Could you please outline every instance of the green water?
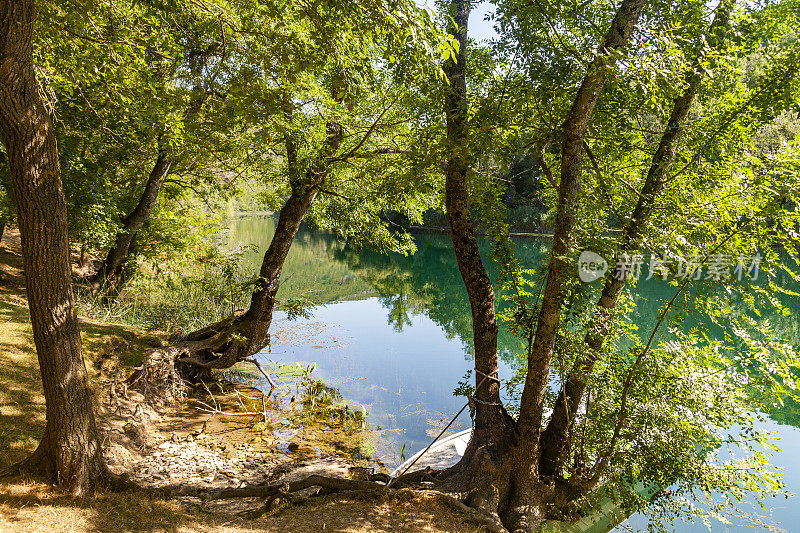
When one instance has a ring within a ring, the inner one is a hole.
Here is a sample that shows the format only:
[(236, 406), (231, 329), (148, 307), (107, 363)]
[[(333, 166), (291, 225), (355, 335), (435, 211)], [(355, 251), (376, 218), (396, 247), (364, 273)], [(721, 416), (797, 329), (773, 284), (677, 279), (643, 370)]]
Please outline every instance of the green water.
[[(261, 359), (285, 362), (303, 361), (316, 364), (316, 374), (327, 383), (337, 387), (352, 406), (366, 406), (369, 426), (383, 430), (372, 457), (391, 468), (424, 446), (463, 405), (463, 398), (452, 393), (471, 366), (471, 319), (468, 301), (447, 233), (416, 233), (417, 252), (411, 256), (383, 255), (368, 251), (355, 252), (327, 233), (304, 229), (300, 230), (283, 270), (279, 298), (296, 297), (301, 294), (321, 305), (314, 309), (312, 318), (287, 321), (285, 314), (278, 313), (272, 330), (275, 337), (271, 352), (260, 354)], [(772, 464), (788, 470), (784, 478), (790, 491), (800, 492), (800, 458), (793, 452), (800, 447), (800, 407), (789, 401), (784, 409), (773, 414), (764, 426), (778, 434), (783, 451), (775, 455)], [(247, 264), (256, 272), (275, 227), (270, 217), (251, 217), (231, 220), (225, 246), (256, 245), (246, 255)], [(637, 305), (630, 317), (643, 333), (651, 331), (660, 308), (674, 293), (674, 288), (659, 279), (639, 282), (633, 291)], [(767, 501), (767, 520), (786, 531), (800, 531), (800, 513), (789, 500)], [(519, 365), (520, 341), (501, 328), (499, 343), (501, 377), (510, 378)], [(546, 259), (549, 242), (532, 239), (520, 239), (515, 242), (516, 251), (524, 266), (534, 268)], [(770, 317), (786, 338), (800, 339), (800, 326), (793, 317)], [(753, 531), (753, 526), (715, 524), (713, 531)], [(636, 531), (644, 529), (647, 520), (634, 515), (626, 525)], [(680, 532), (707, 531), (703, 524), (685, 524), (675, 527)], [(467, 413), (454, 424), (455, 429), (469, 428), (470, 421)], [(702, 317), (688, 320), (685, 327), (702, 321)], [(793, 301), (788, 304), (800, 312), (799, 302)], [(751, 504), (743, 502), (742, 509), (753, 510)]]

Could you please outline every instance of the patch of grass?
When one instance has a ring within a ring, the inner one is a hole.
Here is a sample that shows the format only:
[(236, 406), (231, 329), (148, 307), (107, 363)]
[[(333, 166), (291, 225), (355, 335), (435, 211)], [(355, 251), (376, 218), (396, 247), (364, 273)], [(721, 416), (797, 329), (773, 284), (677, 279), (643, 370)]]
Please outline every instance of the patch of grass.
[(0, 387), (0, 466), (5, 466), (22, 459), (35, 448), (44, 425), (44, 399), (39, 377), (38, 364), (29, 323), (27, 306), (11, 301), (4, 295), (0, 297)]
[[(0, 251), (0, 360), (0, 448), (0, 467), (9, 465), (22, 459), (35, 449), (45, 425), (45, 404), (27, 304), (24, 293), (18, 240), (4, 238), (4, 249)], [(96, 394), (103, 390), (103, 375), (113, 372), (118, 364), (137, 364), (142, 360), (145, 348), (160, 344), (160, 339), (152, 335), (143, 334), (123, 325), (102, 323), (97, 321), (81, 319), (82, 345), (88, 373)]]
[(248, 520), (230, 515), (211, 514), (173, 500), (167, 501), (151, 497), (143, 493), (100, 494), (93, 498), (74, 499), (54, 493), (42, 484), (21, 483), (13, 485), (0, 485), (0, 530), (4, 533), (27, 533), (45, 531), (52, 533), (94, 532), (101, 533), (146, 532), (172, 532), (176, 533), (211, 532), (217, 533), (278, 532), (316, 533), (323, 531), (346, 533), (389, 532), (407, 531), (431, 533), (459, 532), (478, 533), (483, 529), (431, 497), (402, 494), (393, 497), (371, 498), (345, 498), (327, 497), (298, 506), (289, 506), (270, 516), (255, 520)]
[(188, 253), (181, 257), (157, 263), (140, 262), (135, 273), (118, 297), (110, 300), (92, 294), (84, 288), (78, 291), (78, 306), (82, 315), (104, 322), (112, 321), (146, 331), (162, 331), (168, 333), (187, 333), (228, 316), (236, 310), (247, 305), (253, 282), (253, 276), (241, 274), (249, 271), (242, 265), (245, 249), (238, 249), (228, 252), (221, 252), (215, 249), (205, 249)]

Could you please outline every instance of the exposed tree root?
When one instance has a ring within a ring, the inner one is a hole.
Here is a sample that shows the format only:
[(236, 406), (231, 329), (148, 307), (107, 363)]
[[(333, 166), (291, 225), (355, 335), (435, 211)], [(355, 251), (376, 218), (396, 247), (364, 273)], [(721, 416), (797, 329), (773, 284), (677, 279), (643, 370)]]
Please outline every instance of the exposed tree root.
[[(242, 517), (257, 518), (276, 509), (280, 504), (298, 504), (318, 496), (331, 495), (342, 497), (352, 496), (384, 499), (394, 496), (411, 495), (432, 497), (484, 526), (493, 533), (509, 533), (497, 514), (469, 506), (453, 494), (430, 488), (421, 489), (408, 487), (423, 476), (418, 472), (414, 472), (397, 484), (404, 488), (390, 488), (376, 479), (383, 481), (387, 478), (380, 474), (371, 477), (371, 480), (356, 480), (315, 475), (289, 482), (284, 481), (270, 484), (212, 490), (193, 487), (176, 486), (153, 489), (159, 495), (169, 497), (183, 497), (188, 496), (200, 498), (205, 503), (214, 500), (222, 500), (240, 498), (262, 498), (266, 501), (259, 507), (239, 513)], [(310, 495), (300, 494), (301, 492), (318, 486), (318, 491)], [(423, 470), (424, 476), (434, 479), (436, 472)]]
[(446, 493), (435, 491), (425, 491), (424, 493), (432, 495), (437, 499), (452, 508), (465, 514), (483, 525), (493, 533), (509, 533), (503, 524), (499, 517), (496, 513), (489, 513), (469, 506), (465, 504), (457, 498)]
[(53, 460), (40, 445), (33, 453), (21, 461), (0, 470), (0, 478), (27, 477), (48, 483), (53, 483), (65, 492), (77, 497), (93, 493), (100, 490), (108, 490), (114, 492), (123, 492), (143, 489), (138, 485), (130, 480), (128, 476), (115, 474), (102, 462), (98, 465), (99, 472), (88, 479), (83, 475), (78, 476), (70, 480), (60, 480), (57, 475)]
[[(103, 465), (104, 474), (94, 488), (116, 491), (134, 491), (161, 498), (197, 497), (205, 504), (211, 501), (244, 498), (262, 498), (264, 503), (253, 509), (243, 511), (238, 515), (250, 519), (254, 519), (274, 511), (281, 505), (296, 505), (321, 496), (372, 498), (386, 500), (407, 495), (433, 498), (485, 527), (492, 533), (527, 532), (533, 531), (540, 520), (529, 523), (522, 515), (520, 520), (510, 521), (507, 515), (503, 521), (498, 511), (500, 501), (496, 497), (487, 499), (486, 494), (495, 493), (499, 495), (497, 486), (488, 493), (482, 493), (471, 490), (465, 492), (463, 483), (472, 469), (460, 467), (439, 471), (428, 469), (412, 472), (396, 479), (392, 487), (387, 487), (388, 475), (375, 473), (369, 480), (360, 480), (314, 475), (290, 482), (282, 481), (269, 484), (235, 488), (213, 489), (182, 485), (173, 485), (165, 487), (143, 487), (129, 480), (127, 476), (115, 475)], [(28, 475), (48, 481), (53, 481), (53, 475), (47, 471), (47, 461), (35, 452), (30, 457), (1, 471), (0, 476)], [(434, 482), (434, 486), (420, 486), (421, 481)], [(308, 489), (319, 489), (309, 494)]]
[(268, 344), (270, 336), (264, 331), (267, 327), (261, 324), (256, 326), (245, 319), (242, 313), (238, 312), (220, 321), (190, 333), (182, 338), (172, 339), (173, 345), (149, 350), (145, 353), (145, 363), (135, 370), (129, 379), (128, 385), (141, 391), (149, 401), (168, 402), (185, 397), (185, 382), (197, 383), (210, 380), (212, 370), (223, 370), (243, 361), (253, 362), (274, 388), (271, 378), (251, 356)]

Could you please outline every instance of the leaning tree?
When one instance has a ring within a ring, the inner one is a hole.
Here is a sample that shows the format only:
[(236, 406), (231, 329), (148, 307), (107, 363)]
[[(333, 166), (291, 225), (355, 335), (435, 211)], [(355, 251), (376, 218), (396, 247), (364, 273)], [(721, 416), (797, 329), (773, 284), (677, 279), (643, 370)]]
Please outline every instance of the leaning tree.
[(230, 31), (233, 60), (222, 76), (227, 82), (221, 120), (228, 118), (251, 172), (258, 174), (279, 207), (276, 229), (253, 283), (248, 307), (218, 322), (189, 333), (169, 347), (150, 352), (144, 365), (131, 379), (160, 396), (180, 388), (184, 379), (196, 380), (216, 369), (225, 369), (246, 360), (267, 346), (283, 265), (300, 225), (309, 215), (319, 227), (332, 229), (355, 244), (405, 251), (412, 246), (407, 236), (390, 231), (381, 214), (393, 210), (419, 221), (424, 210), (438, 202), (436, 173), (431, 171), (425, 139), (428, 130), (414, 127), (420, 112), (420, 86), (436, 76), (422, 69), (438, 61), (437, 32), (429, 16), (410, 2), (387, 2), (365, 6), (346, 3), (321, 6), (298, 6), (287, 2), (266, 10), (242, 1), (221, 20)]
[[(93, 293), (115, 296), (134, 272), (134, 262), (143, 234), (155, 219), (156, 224), (180, 201), (195, 196), (217, 198), (230, 188), (228, 175), (239, 160), (230, 151), (230, 122), (217, 120), (224, 89), (223, 66), (228, 56), (229, 28), (219, 22), (225, 11), (215, 4), (140, 2), (131, 4), (103, 1), (87, 5), (78, 1), (42, 4), (34, 50), (38, 65), (48, 80), (48, 99), (55, 115), (68, 208), (70, 237), (82, 245), (82, 262), (87, 263), (88, 251), (99, 251), (104, 257), (94, 272), (86, 272), (86, 279)], [(149, 233), (150, 247), (162, 245), (155, 231)], [(166, 192), (168, 200), (159, 202)]]

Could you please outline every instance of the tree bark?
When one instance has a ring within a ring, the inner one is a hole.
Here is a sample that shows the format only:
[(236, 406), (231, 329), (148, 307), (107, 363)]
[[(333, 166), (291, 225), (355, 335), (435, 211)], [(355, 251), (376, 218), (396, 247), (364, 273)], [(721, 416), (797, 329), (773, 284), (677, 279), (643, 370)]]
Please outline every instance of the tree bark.
[[(611, 329), (613, 313), (626, 283), (627, 272), (611, 272), (606, 279), (604, 287), (585, 337), (586, 351), (577, 358), (557, 397), (552, 416), (541, 438), (541, 449), (540, 470), (543, 475), (557, 475), (563, 466), (567, 449), (569, 427), (573, 424), (587, 385), (587, 380), (600, 356), (603, 345)], [(663, 191), (670, 167), (674, 160), (687, 117), (703, 76), (703, 71), (700, 67), (702, 55), (694, 60), (692, 67), (685, 75), (686, 88), (674, 101), (668, 122), (652, 160), (636, 206), (624, 231), (620, 247), (620, 252), (629, 253), (639, 250), (657, 198)], [(723, 0), (719, 5), (714, 19), (710, 27), (707, 42), (714, 48), (719, 48), (735, 1)]]
[(40, 96), (33, 68), (31, 39), (35, 8), (33, 0), (0, 1), (0, 132), (9, 160), (20, 229), (25, 279), (34, 340), (40, 367), (46, 404), (46, 426), (38, 449), (19, 468), (35, 474), (43, 474), (77, 494), (92, 490), (106, 477), (107, 471), (103, 459), (84, 362), (71, 285), (70, 253), (67, 236), (66, 208), (55, 135), (52, 124)]
[(444, 107), (447, 123), (447, 140), (449, 156), (445, 166), (445, 203), (454, 251), (471, 307), (475, 361), (475, 392), (473, 398), (473, 430), (469, 444), (460, 462), (454, 469), (456, 482), (467, 485), (469, 494), (466, 502), (501, 525), (500, 510), (511, 491), (508, 469), (512, 461), (505, 460), (514, 452), (515, 423), (502, 406), (499, 393), (497, 350), (498, 328), (495, 311), (495, 293), (481, 257), (470, 214), (467, 182), (470, 152), (469, 104), (466, 86), (466, 63), (467, 29), (471, 5), (469, 0), (453, 0), (449, 7), (452, 21), (448, 31), (460, 45), (455, 61), (447, 61), (443, 69), (449, 81), (445, 91)]
[(115, 242), (98, 271), (91, 277), (90, 284), (95, 292), (104, 289), (110, 294), (117, 294), (126, 281), (125, 264), (132, 251), (132, 244), (135, 240), (137, 232), (144, 226), (156, 204), (160, 191), (173, 163), (165, 151), (160, 151), (151, 171), (140, 199), (133, 211), (122, 220), (122, 227), (116, 236)]
[(574, 251), (574, 232), (579, 211), (582, 179), (583, 141), (596, 103), (610, 71), (616, 62), (616, 51), (626, 45), (640, 14), (644, 0), (623, 0), (615, 16), (595, 59), (591, 63), (574, 100), (572, 107), (564, 125), (559, 192), (551, 256), (533, 343), (528, 358), (528, 369), (521, 401), (519, 423), (527, 439), (538, 444), (538, 438), (541, 428), (545, 394), (564, 299), (563, 286), (569, 275)]
[(468, 99), (465, 79), (467, 32), (470, 4), (469, 0), (455, 0), (452, 5), (451, 15), (455, 21), (448, 32), (459, 42), (460, 47), (455, 61), (448, 61), (443, 68), (449, 80), (445, 98), (445, 110), (447, 121), (447, 139), (450, 156), (446, 164), (445, 204), (455, 255), (471, 306), (475, 357), (475, 387), (474, 428), (471, 445), (478, 448), (500, 440), (492, 437), (503, 433), (508, 429), (510, 418), (500, 405), (497, 353), (498, 327), (495, 312), (495, 295), (491, 281), (483, 264), (470, 215), (467, 182), (469, 163), (469, 136)]
[(466, 32), (470, 8), (470, 0), (453, 0), (450, 6), (451, 25), (449, 32), (461, 46), (455, 61), (446, 62), (444, 69), (449, 81), (445, 94), (449, 158), (446, 165), (446, 206), (455, 253), (472, 309), (475, 356), (476, 384), (473, 434), (464, 456), (457, 466), (445, 473), (445, 482), (466, 483), (466, 502), (511, 529), (530, 531), (544, 520), (546, 507), (562, 499), (552, 483), (543, 483), (537, 472), (537, 449), (543, 396), (561, 308), (561, 286), (566, 277), (580, 191), (582, 146), (590, 116), (614, 59), (613, 51), (626, 43), (637, 20), (644, 0), (624, 0), (618, 11), (596, 60), (590, 65), (565, 125), (562, 159), (562, 169), (553, 253), (541, 312), (524, 392), (521, 416), (518, 424), (505, 412), (500, 401), (497, 377), (497, 327), (494, 304), (494, 291), (481, 259), (469, 212), (467, 181), (469, 158), (469, 137), (468, 102), (465, 79), (466, 63)]
[(2, 239), (6, 225), (6, 219), (4, 218), (0, 218), (0, 241), (1, 243)]

